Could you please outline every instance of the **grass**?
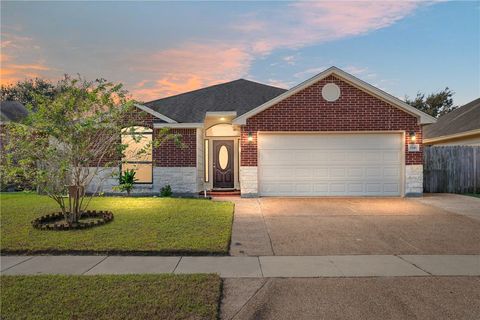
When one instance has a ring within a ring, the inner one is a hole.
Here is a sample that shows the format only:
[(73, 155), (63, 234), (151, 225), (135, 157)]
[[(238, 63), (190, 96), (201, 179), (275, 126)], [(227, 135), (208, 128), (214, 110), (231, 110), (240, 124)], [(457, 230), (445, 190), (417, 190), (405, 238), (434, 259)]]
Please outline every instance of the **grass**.
[(1, 318), (5, 320), (10, 319), (165, 319), (217, 319), (221, 292), (221, 279), (215, 275), (117, 275), (83, 276), (43, 275), (39, 276), (0, 276), (1, 292)]
[(467, 193), (463, 195), (474, 197), (480, 198), (480, 193)]
[(105, 225), (84, 230), (64, 231), (43, 231), (34, 229), (30, 224), (33, 219), (42, 215), (59, 211), (56, 203), (47, 197), (29, 193), (4, 193), (0, 195), (1, 223), (1, 240), (0, 248), (3, 253), (22, 253), (26, 254), (41, 253), (94, 253), (163, 254), (228, 254), (233, 214), (233, 203), (217, 202), (199, 199), (147, 198), (104, 197), (93, 199), (89, 209), (113, 211), (114, 221)]

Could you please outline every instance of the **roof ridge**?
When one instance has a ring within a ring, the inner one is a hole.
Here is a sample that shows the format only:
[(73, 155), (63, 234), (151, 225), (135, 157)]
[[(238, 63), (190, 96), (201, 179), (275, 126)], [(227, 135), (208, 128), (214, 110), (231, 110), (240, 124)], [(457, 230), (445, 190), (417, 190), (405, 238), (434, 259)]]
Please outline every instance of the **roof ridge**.
[(145, 104), (149, 104), (154, 103), (161, 100), (167, 100), (165, 99), (175, 98), (184, 95), (189, 94), (200, 91), (210, 89), (216, 87), (227, 85), (236, 82), (243, 81), (253, 83), (255, 84), (273, 88), (278, 89), (286, 90), (286, 89), (266, 84), (242, 78), (241, 78), (234, 80), (216, 84), (185, 92), (174, 95), (161, 98), (149, 101), (144, 103)]

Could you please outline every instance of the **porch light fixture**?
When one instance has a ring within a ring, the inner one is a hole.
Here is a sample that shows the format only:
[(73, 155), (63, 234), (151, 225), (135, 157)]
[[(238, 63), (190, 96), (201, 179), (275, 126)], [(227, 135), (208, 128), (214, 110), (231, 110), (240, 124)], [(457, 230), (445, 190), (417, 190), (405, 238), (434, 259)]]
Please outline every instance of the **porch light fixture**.
[(220, 121), (225, 121), (225, 119), (226, 118), (222, 117), (221, 116)]
[(415, 142), (416, 140), (416, 135), (415, 131), (410, 131), (409, 136), (410, 136), (410, 140), (411, 142)]
[(248, 141), (250, 144), (253, 140), (253, 137), (251, 132), (249, 132), (248, 135)]

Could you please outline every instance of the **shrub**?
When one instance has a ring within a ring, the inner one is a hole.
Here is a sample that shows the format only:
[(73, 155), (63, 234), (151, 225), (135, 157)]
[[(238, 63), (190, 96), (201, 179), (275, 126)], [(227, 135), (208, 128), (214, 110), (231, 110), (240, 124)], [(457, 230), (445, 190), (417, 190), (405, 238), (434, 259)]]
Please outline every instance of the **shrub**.
[(165, 186), (161, 188), (161, 192), (160, 193), (161, 197), (171, 197), (172, 195), (172, 190), (170, 185), (165, 185)]
[(134, 184), (138, 179), (135, 178), (136, 172), (132, 169), (130, 170), (126, 170), (122, 173), (120, 173), (120, 182), (119, 186), (113, 188), (120, 191), (126, 191), (128, 196), (130, 196), (131, 191), (134, 187)]

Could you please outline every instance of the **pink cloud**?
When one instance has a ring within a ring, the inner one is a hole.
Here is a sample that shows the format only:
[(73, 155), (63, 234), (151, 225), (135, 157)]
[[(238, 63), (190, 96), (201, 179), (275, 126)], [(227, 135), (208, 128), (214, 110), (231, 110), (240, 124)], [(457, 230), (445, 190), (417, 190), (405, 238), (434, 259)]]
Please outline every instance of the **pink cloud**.
[(164, 50), (145, 56), (132, 67), (132, 71), (142, 75), (144, 79), (136, 84), (132, 91), (133, 96), (138, 99), (146, 101), (197, 89), (206, 86), (220, 83), (244, 76), (249, 69), (252, 57), (244, 48), (221, 43), (198, 44), (190, 43), (179, 47)]
[(269, 11), (263, 14), (259, 13), (246, 17), (247, 21), (237, 21), (233, 28), (244, 33), (245, 38), (248, 38), (252, 49), (256, 53), (261, 55), (268, 54), (277, 48), (287, 48), (294, 49), (347, 37), (363, 34), (389, 26), (411, 14), (420, 6), (429, 4), (431, 2), (391, 1), (309, 1), (289, 4), (287, 9), (283, 8), (275, 12)]
[(52, 69), (47, 66), (43, 60), (38, 58), (36, 54), (39, 48), (39, 46), (35, 44), (32, 38), (20, 36), (19, 35), (2, 33), (1, 36), (1, 44), (2, 52), (0, 55), (1, 68), (0, 66), (0, 85), (9, 85), (28, 78), (45, 77), (45, 72), (46, 72)]

